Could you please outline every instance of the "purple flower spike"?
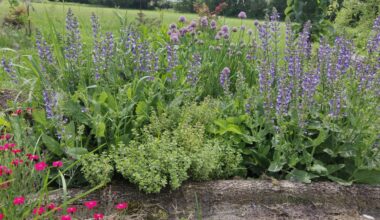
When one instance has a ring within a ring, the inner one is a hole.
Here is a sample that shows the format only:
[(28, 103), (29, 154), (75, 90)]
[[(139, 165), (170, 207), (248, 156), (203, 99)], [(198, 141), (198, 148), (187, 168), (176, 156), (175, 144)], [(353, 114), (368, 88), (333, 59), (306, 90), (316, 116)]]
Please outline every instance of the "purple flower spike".
[(227, 67), (225, 67), (222, 71), (220, 75), (220, 84), (222, 87), (225, 93), (228, 93), (230, 81), (229, 83), (229, 77), (231, 72), (229, 68)]

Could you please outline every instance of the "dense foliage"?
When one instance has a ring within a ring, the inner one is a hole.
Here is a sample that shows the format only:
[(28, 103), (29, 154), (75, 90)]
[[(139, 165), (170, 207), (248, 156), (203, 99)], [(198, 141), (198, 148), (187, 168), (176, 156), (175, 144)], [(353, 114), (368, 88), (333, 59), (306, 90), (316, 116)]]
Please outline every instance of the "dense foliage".
[(374, 19), (380, 15), (380, 0), (365, 0), (367, 1), (359, 0), (346, 0), (343, 4), (342, 9), (339, 11), (335, 20), (335, 29), (338, 34), (346, 36), (351, 39), (355, 40), (357, 46), (361, 48), (365, 48), (367, 41), (367, 37), (370, 32), (372, 24)]
[[(26, 103), (13, 103), (33, 107), (32, 121), (34, 126), (25, 136), (42, 137), (37, 145), (46, 150), (51, 159), (66, 157), (68, 165), (86, 155), (91, 159), (83, 159), (82, 170), (85, 178), (93, 184), (109, 182), (115, 171), (147, 192), (157, 192), (167, 186), (177, 189), (186, 179), (203, 180), (218, 178), (228, 178), (236, 175), (257, 177), (265, 173), (270, 176), (305, 182), (327, 179), (344, 184), (380, 182), (379, 122), (380, 38), (380, 16), (375, 20), (368, 44), (368, 50), (365, 56), (357, 56), (352, 42), (338, 36), (332, 46), (322, 38), (317, 48), (312, 48), (310, 40), (310, 23), (305, 23), (303, 30), (297, 38), (288, 21), (286, 25), (286, 36), (281, 36), (279, 15), (275, 9), (265, 22), (255, 22), (252, 30), (245, 22), (246, 13), (240, 11), (241, 27), (229, 27), (204, 16), (191, 22), (182, 16), (177, 23), (153, 32), (144, 26), (128, 26), (122, 22), (118, 33), (103, 33), (96, 15), (91, 16), (93, 41), (83, 43), (79, 21), (70, 9), (66, 18), (66, 32), (57, 33), (52, 25), (48, 32), (36, 34), (36, 54), (18, 59), (2, 59), (2, 77), (7, 77), (30, 95)], [(16, 124), (10, 123), (7, 129), (17, 129)], [(99, 146), (104, 146), (100, 151), (88, 154)]]

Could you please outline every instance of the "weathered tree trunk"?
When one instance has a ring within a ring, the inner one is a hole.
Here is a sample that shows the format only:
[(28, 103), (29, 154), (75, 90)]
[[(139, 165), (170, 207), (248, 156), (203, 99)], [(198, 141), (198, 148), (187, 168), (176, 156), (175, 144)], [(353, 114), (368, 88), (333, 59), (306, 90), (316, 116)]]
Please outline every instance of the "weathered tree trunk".
[[(158, 194), (144, 194), (130, 184), (117, 182), (98, 192), (91, 194), (90, 198), (99, 200), (104, 204), (112, 203), (119, 201), (129, 201), (132, 209), (136, 203), (146, 211), (144, 218), (157, 219), (177, 219), (181, 217), (197, 219), (201, 216), (204, 219), (304, 219), (364, 219), (366, 215), (380, 218), (380, 186), (356, 185), (347, 187), (328, 182), (322, 182), (306, 184), (284, 181), (274, 182), (262, 180), (225, 180), (197, 183), (186, 183), (180, 189), (173, 191), (166, 190)], [(156, 213), (158, 209), (162, 211), (160, 217)], [(168, 214), (162, 216), (162, 212)]]

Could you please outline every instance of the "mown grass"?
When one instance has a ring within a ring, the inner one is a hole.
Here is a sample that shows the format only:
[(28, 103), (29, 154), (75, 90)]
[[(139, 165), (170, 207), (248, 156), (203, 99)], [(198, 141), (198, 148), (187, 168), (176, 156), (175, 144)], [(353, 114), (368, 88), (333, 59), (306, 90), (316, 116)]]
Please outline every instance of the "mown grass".
[[(126, 18), (128, 23), (135, 21), (138, 16), (139, 10), (131, 9), (127, 9), (107, 8), (98, 6), (94, 6), (82, 4), (64, 3), (55, 3), (50, 2), (46, 3), (33, 3), (31, 13), (31, 21), (34, 27), (42, 29), (49, 26), (49, 22), (52, 22), (58, 31), (65, 29), (65, 18), (68, 8), (71, 8), (76, 15), (77, 15), (81, 25), (81, 29), (87, 32), (83, 32), (85, 38), (90, 35), (89, 31), (91, 30), (90, 25), (90, 17), (92, 12), (96, 13), (101, 19), (101, 24), (104, 31), (116, 31), (120, 26), (120, 22), (117, 14), (118, 14)], [(154, 11), (144, 10), (143, 12), (147, 18), (156, 18), (162, 21), (162, 26), (167, 27), (170, 23), (177, 22), (180, 15), (184, 15), (189, 20), (195, 19), (199, 17), (197, 14), (180, 13), (169, 10), (158, 10)], [(219, 23), (237, 27), (242, 24), (241, 20), (237, 18), (231, 18), (219, 17)], [(0, 5), (0, 19), (5, 16), (8, 10), (9, 4), (3, 1)], [(243, 24), (249, 28), (254, 28), (253, 21), (248, 19), (243, 21)]]

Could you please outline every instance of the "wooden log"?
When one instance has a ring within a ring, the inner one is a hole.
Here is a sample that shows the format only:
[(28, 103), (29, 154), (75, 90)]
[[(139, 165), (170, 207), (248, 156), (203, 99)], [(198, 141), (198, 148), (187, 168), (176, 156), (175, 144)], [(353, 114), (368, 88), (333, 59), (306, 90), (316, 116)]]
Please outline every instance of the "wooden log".
[[(146, 194), (141, 192), (133, 185), (123, 182), (115, 182), (103, 189), (91, 194), (89, 199), (99, 200), (103, 205), (120, 201), (128, 201), (132, 204), (141, 204), (147, 213), (146, 217), (157, 211), (157, 207), (166, 213), (168, 219), (178, 219), (182, 217), (193, 219), (199, 218), (206, 219), (297, 219), (365, 219), (366, 215), (376, 218), (380, 218), (380, 186), (358, 185), (344, 186), (329, 182), (319, 182), (307, 184), (285, 181), (274, 182), (265, 180), (223, 180), (197, 183), (191, 182), (186, 183), (176, 191), (166, 190), (157, 194)], [(81, 190), (71, 190), (71, 196), (81, 192)], [(145, 207), (150, 207), (153, 211)]]

